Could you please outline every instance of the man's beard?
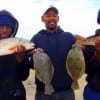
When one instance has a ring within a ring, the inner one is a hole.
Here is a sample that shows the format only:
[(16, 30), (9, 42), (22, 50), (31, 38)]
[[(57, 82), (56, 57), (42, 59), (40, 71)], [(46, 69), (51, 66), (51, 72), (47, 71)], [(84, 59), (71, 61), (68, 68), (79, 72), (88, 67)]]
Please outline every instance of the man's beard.
[(55, 26), (50, 26), (52, 27), (48, 26), (47, 25), (47, 29), (51, 31), (55, 31), (57, 27)]
[(48, 29), (52, 31), (56, 29), (56, 27), (49, 27)]

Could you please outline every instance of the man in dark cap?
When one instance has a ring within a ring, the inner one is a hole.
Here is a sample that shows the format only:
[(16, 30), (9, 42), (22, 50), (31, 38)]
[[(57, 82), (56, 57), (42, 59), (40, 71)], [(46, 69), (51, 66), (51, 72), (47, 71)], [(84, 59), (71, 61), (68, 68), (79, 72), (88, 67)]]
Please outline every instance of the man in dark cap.
[[(86, 72), (87, 76), (86, 78), (87, 84), (84, 89), (83, 94), (84, 100), (100, 100), (100, 29), (98, 29), (95, 31), (95, 35), (94, 35), (89, 38), (95, 38), (96, 42), (95, 40), (95, 45), (93, 46), (89, 45), (85, 46), (85, 48), (83, 52), (84, 52), (85, 59), (86, 65)], [(98, 24), (100, 24), (100, 11), (99, 9), (97, 20)]]
[[(25, 51), (25, 47), (21, 45), (20, 45), (16, 48), (19, 50), (15, 53), (17, 54), (6, 55), (4, 56), (0, 56), (0, 100), (26, 100), (26, 94), (24, 86), (22, 83), (22, 81), (26, 79), (29, 73), (29, 71), (27, 67), (27, 65), (25, 65), (25, 61), (23, 57), (24, 57)], [(10, 38), (11, 37), (15, 37), (16, 34), (18, 29), (18, 22), (16, 18), (9, 12), (6, 10), (1, 10), (0, 13), (0, 39)]]
[(54, 70), (54, 75), (51, 83), (54, 88), (55, 92), (49, 95), (48, 95), (44, 93), (44, 85), (41, 81), (36, 78), (35, 83), (36, 81), (37, 88), (36, 86), (36, 91), (35, 100), (75, 100), (75, 96), (74, 92), (71, 87), (72, 83), (72, 79), (71, 78), (68, 74), (66, 70), (66, 58), (69, 51), (72, 47), (76, 40), (74, 36), (70, 32), (66, 32), (58, 26), (59, 18), (58, 13), (59, 15), (58, 9), (55, 7), (51, 6), (44, 12), (41, 18), (42, 22), (44, 22), (45, 26), (46, 29), (43, 29), (39, 31), (36, 35), (32, 37), (31, 41), (35, 43), (37, 49), (34, 51), (33, 52), (37, 51), (42, 52), (44, 52), (48, 54), (48, 55), (51, 59), (53, 64)]

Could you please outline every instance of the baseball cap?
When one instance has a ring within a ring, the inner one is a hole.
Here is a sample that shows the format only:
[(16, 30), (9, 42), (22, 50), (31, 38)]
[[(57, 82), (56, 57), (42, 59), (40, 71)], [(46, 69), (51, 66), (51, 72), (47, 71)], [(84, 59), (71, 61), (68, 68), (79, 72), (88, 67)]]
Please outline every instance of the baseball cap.
[(56, 15), (57, 14), (59, 13), (57, 8), (53, 6), (51, 6), (45, 10), (44, 13), (45, 14), (46, 14), (50, 11), (54, 11)]

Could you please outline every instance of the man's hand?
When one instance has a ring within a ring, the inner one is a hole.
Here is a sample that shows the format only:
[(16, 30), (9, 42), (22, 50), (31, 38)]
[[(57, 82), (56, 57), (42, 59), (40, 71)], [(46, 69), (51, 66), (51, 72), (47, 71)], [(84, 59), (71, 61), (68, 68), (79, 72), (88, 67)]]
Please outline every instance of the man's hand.
[(23, 61), (24, 59), (24, 57), (26, 49), (23, 45), (18, 45), (17, 48), (15, 55), (17, 60), (19, 63)]
[(78, 46), (82, 49), (80, 50), (85, 50), (85, 46), (81, 45), (80, 45), (76, 43), (77, 44), (73, 44), (72, 47), (73, 48), (77, 47)]
[(31, 54), (34, 54), (36, 52), (43, 52), (45, 51), (41, 48), (38, 48), (33, 50), (32, 49)]
[(98, 50), (100, 54), (100, 36), (97, 37), (96, 38), (95, 49), (97, 52)]
[(96, 38), (95, 46), (96, 54), (95, 56), (97, 60), (100, 60), (100, 36), (99, 36), (97, 37)]

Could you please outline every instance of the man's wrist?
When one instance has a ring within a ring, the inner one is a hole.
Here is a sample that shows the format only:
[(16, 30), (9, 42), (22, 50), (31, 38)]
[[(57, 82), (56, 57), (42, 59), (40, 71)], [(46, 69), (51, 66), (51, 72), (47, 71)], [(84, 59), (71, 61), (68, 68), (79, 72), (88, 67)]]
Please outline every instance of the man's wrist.
[(95, 53), (95, 59), (100, 61), (100, 51), (96, 50)]

